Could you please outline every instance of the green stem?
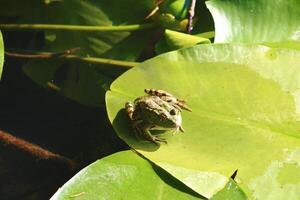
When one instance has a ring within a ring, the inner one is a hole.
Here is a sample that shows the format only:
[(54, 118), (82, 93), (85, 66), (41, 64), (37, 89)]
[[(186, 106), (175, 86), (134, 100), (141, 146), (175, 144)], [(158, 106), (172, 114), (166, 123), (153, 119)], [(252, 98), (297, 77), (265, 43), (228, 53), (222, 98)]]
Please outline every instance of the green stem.
[(76, 31), (97, 32), (110, 32), (131, 31), (135, 31), (149, 29), (156, 27), (156, 23), (148, 23), (146, 24), (138, 24), (130, 25), (110, 26), (90, 26), (74, 25), (70, 25), (50, 24), (0, 24), (0, 29), (3, 30), (49, 30), (70, 31)]
[(140, 62), (136, 62), (117, 60), (104, 58), (90, 57), (85, 57), (67, 54), (72, 50), (76, 50), (76, 48), (65, 51), (60, 53), (62, 55), (58, 55), (58, 53), (48, 53), (32, 54), (23, 54), (17, 53), (5, 52), (5, 55), (11, 57), (22, 59), (60, 59), (75, 60), (83, 62), (99, 64), (104, 64), (116, 66), (129, 68), (138, 66)]
[(117, 66), (129, 68), (138, 66), (141, 63), (137, 62), (124, 61), (118, 60), (108, 59), (104, 58), (88, 57), (81, 57), (73, 55), (66, 55), (61, 57), (64, 58), (72, 60), (76, 60), (84, 62), (99, 64), (104, 64)]

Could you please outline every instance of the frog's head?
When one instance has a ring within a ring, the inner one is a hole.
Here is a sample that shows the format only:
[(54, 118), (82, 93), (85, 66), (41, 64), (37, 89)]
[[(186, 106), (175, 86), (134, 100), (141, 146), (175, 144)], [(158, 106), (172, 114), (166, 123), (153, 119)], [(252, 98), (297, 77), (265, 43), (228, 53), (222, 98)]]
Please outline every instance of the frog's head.
[(159, 112), (157, 112), (156, 123), (155, 121), (156, 126), (160, 127), (164, 129), (173, 129), (183, 131), (182, 126), (181, 128), (182, 122), (181, 111), (178, 109), (166, 103), (166, 104), (161, 105), (161, 108)]

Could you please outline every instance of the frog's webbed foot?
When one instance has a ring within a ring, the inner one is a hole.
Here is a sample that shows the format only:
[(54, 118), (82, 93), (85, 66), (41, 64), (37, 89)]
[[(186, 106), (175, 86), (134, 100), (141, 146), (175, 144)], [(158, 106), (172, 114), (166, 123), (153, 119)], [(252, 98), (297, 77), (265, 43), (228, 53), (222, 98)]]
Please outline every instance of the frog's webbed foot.
[(133, 127), (137, 135), (144, 138), (145, 139), (156, 144), (156, 145), (160, 145), (159, 141), (160, 142), (164, 142), (163, 143), (167, 144), (167, 142), (165, 138), (163, 138), (156, 136), (152, 135), (150, 131), (149, 130), (152, 126), (147, 125), (142, 121), (135, 121), (137, 122), (133, 124)]
[(152, 96), (157, 96), (161, 98), (163, 100), (171, 104), (179, 110), (184, 109), (188, 111), (193, 111), (186, 105), (186, 101), (181, 99), (176, 98), (176, 97), (169, 93), (163, 90), (153, 89), (145, 89), (144, 92)]

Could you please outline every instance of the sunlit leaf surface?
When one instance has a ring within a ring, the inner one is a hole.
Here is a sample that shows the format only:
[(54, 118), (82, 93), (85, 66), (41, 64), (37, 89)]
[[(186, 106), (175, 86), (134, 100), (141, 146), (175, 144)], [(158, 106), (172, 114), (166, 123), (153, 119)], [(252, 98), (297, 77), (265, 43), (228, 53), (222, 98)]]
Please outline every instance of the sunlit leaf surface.
[[(283, 199), (296, 200), (300, 198), (300, 142), (299, 138), (300, 122), (300, 54), (297, 50), (281, 49), (273, 49), (265, 46), (245, 45), (217, 44), (219, 45), (202, 45), (165, 54), (147, 61), (140, 66), (126, 72), (113, 83), (106, 97), (108, 115), (118, 135), (132, 147), (160, 166), (168, 171), (187, 185), (206, 197), (210, 197), (227, 183), (227, 177), (238, 168), (239, 174), (236, 181), (250, 198), (260, 200), (276, 200)], [(172, 135), (171, 131), (162, 136), (169, 140), (167, 145), (163, 144), (159, 147), (153, 144), (135, 137), (124, 109), (124, 103), (143, 95), (144, 88), (154, 88), (163, 89), (187, 101), (193, 112), (182, 111), (185, 133)]]
[(206, 2), (207, 5), (214, 19), (216, 35), (215, 38), (215, 42), (240, 42), (253, 43), (276, 42), (295, 40), (299, 41), (300, 37), (300, 1), (296, 0), (221, 0), (211, 0)]
[(116, 199), (145, 199), (149, 200), (168, 199), (180, 199), (185, 200), (204, 199), (196, 193), (177, 180), (173, 177), (157, 167), (152, 165), (146, 160), (142, 158), (130, 151), (124, 151), (112, 155), (97, 161), (83, 169), (63, 186), (56, 193), (51, 199), (53, 200), (76, 199), (87, 200)]

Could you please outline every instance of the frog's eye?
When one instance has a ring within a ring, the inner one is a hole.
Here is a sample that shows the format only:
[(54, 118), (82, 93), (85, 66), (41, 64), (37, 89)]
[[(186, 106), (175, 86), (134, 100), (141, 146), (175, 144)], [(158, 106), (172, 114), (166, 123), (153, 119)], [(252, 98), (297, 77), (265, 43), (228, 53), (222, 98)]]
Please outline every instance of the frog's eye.
[(173, 109), (169, 112), (170, 114), (171, 115), (176, 115), (176, 113), (175, 109)]

